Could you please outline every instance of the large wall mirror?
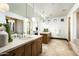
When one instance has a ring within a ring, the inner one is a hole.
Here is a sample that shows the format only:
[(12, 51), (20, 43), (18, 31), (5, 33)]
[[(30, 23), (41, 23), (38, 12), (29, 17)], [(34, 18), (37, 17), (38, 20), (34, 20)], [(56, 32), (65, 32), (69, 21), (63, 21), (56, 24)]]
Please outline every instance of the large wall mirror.
[(15, 22), (16, 24), (16, 19), (8, 16), (6, 16), (6, 22), (9, 24), (11, 33), (15, 33), (16, 32), (15, 27), (16, 29), (16, 25)]
[(23, 20), (17, 19), (12, 17), (6, 16), (6, 22), (9, 24), (10, 28), (11, 34), (18, 33), (16, 34), (20, 33), (19, 34), (23, 33)]

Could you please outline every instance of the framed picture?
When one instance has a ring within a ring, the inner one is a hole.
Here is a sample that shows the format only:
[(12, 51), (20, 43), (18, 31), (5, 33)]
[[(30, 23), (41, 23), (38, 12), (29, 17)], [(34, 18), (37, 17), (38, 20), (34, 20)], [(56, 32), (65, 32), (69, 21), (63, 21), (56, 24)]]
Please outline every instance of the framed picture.
[(57, 19), (53, 19), (53, 22), (57, 22)]
[(64, 22), (64, 19), (62, 17), (61, 22)]

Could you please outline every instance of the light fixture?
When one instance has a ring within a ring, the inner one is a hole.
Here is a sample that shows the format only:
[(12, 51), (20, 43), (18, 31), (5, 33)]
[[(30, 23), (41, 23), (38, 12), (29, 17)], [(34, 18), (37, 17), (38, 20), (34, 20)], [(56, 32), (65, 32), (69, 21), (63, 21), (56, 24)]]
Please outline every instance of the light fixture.
[(0, 12), (4, 12), (9, 11), (9, 5), (6, 3), (0, 3)]
[(35, 23), (36, 19), (35, 17), (34, 17), (32, 17), (32, 21), (34, 21)]
[(27, 18), (23, 21), (28, 22), (30, 20)]
[(34, 3), (33, 4), (33, 17), (31, 18), (34, 23), (36, 20), (35, 16), (35, 12)]
[(63, 13), (64, 12), (68, 9), (62, 9)]
[(8, 20), (8, 22), (15, 23), (15, 21), (13, 20)]

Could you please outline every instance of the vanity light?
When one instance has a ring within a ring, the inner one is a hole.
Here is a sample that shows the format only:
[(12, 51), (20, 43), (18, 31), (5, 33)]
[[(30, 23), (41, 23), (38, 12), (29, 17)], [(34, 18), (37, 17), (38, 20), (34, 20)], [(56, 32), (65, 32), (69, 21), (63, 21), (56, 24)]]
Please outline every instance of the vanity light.
[(34, 21), (35, 23), (36, 19), (35, 17), (34, 17), (32, 17), (32, 21)]
[(15, 23), (15, 21), (13, 20), (8, 20), (8, 22)]
[(30, 20), (27, 18), (23, 21), (28, 22)]
[(4, 12), (9, 11), (9, 5), (6, 3), (0, 3), (0, 12)]

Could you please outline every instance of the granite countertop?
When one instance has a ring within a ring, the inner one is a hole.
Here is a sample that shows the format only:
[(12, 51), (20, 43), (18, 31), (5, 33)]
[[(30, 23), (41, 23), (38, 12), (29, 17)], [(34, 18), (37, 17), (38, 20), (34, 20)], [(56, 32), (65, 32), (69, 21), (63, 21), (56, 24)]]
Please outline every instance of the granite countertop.
[(29, 42), (33, 42), (32, 41), (37, 39), (38, 38), (43, 37), (40, 35), (30, 35), (28, 36), (24, 37), (26, 38), (17, 38), (13, 39), (13, 42), (8, 43), (6, 46), (2, 47), (0, 47), (0, 54), (2, 54), (2, 53), (10, 51), (17, 48), (21, 46), (29, 43)]

